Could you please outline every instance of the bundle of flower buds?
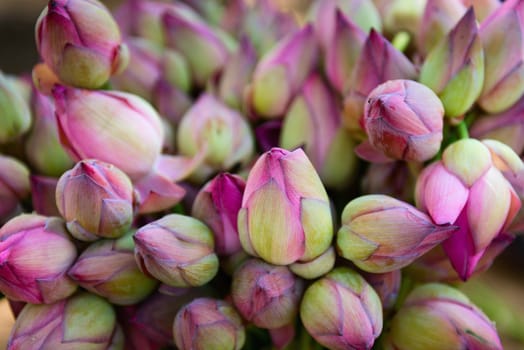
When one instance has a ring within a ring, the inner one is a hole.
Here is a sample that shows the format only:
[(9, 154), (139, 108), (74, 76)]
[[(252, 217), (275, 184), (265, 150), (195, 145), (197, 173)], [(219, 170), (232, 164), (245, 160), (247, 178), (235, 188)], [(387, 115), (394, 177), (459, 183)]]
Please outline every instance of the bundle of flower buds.
[(488, 269), (494, 260), (524, 228), (524, 215), (519, 215), (524, 189), (524, 38), (524, 0), (318, 0), (302, 11), (268, 0), (193, 1), (127, 0), (112, 14), (99, 0), (50, 0), (35, 24), (36, 45), (41, 59), (26, 76), (0, 75), (0, 287), (17, 317), (8, 342), (8, 350), (54, 349), (147, 350), (322, 349), (383, 349), (400, 350), (503, 349), (494, 323), (455, 286)]

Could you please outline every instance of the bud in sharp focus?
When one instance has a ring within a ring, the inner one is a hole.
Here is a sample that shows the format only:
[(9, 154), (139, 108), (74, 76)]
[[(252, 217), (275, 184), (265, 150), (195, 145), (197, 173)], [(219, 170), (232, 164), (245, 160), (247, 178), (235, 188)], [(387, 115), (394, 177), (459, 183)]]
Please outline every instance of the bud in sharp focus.
[(279, 328), (292, 323), (297, 315), (303, 288), (302, 280), (298, 279), (287, 267), (271, 265), (257, 259), (250, 259), (235, 271), (232, 282), (231, 291), (233, 303), (243, 318), (260, 328), (273, 329)]
[(342, 214), (342, 225), (337, 235), (337, 248), (341, 256), (351, 261), (364, 271), (375, 273), (383, 273), (395, 270), (406, 266), (438, 244), (450, 237), (457, 228), (448, 224), (437, 225), (432, 222), (431, 218), (411, 205), (385, 195), (367, 195), (356, 198), (347, 204)]
[(38, 51), (45, 62), (63, 82), (72, 86), (86, 88), (98, 88), (108, 81), (110, 76), (121, 71), (128, 64), (128, 54), (127, 47), (123, 44), (118, 26), (107, 8), (97, 0), (50, 0), (48, 5), (41, 14), (36, 24), (36, 41)]
[(10, 299), (17, 301), (23, 301), (34, 304), (51, 303), (64, 299), (73, 294), (77, 287), (75, 283), (65, 274), (77, 257), (77, 252), (74, 244), (67, 233), (64, 222), (58, 218), (49, 218), (33, 214), (25, 214), (13, 218), (0, 229), (0, 292)]
[(422, 162), (430, 159), (439, 151), (443, 135), (443, 117), (444, 109), (438, 97), (426, 86), (411, 80), (392, 80), (378, 86), (369, 94), (364, 114), (364, 126), (371, 145), (389, 157), (401, 160)]
[(122, 334), (116, 322), (116, 316), (111, 304), (99, 297), (88, 293), (82, 292), (62, 301), (49, 305), (26, 305), (17, 319), (10, 336), (7, 349), (11, 350), (26, 349), (53, 349), (68, 350), (79, 349), (102, 350), (122, 350), (124, 345), (116, 340)]
[(278, 265), (286, 265), (299, 261), (309, 261), (317, 257), (326, 251), (330, 245), (333, 237), (333, 224), (330, 206), (327, 194), (321, 181), (313, 166), (301, 148), (291, 152), (278, 148), (274, 148), (260, 156), (249, 173), (238, 219), (239, 238), (244, 249), (250, 254), (261, 258), (270, 263)]
[(176, 315), (173, 327), (173, 332), (176, 345), (180, 350), (205, 350), (210, 349), (233, 350), (241, 350), (244, 344), (246, 336), (244, 327), (241, 318), (230, 304), (224, 301), (208, 298), (198, 298), (193, 301), (182, 308)]
[(25, 165), (15, 158), (4, 156), (0, 154), (0, 225), (21, 209), (20, 204), (21, 200), (28, 196), (30, 191), (29, 170)]
[(382, 330), (382, 309), (379, 297), (370, 285), (358, 274), (349, 268), (339, 267), (334, 270), (324, 277), (316, 281), (307, 288), (301, 302), (300, 311), (300, 317), (309, 334), (319, 343), (331, 349), (358, 349), (367, 350), (371, 349), (375, 340), (380, 334)]
[(433, 350), (448, 349), (503, 350), (502, 346), (494, 324), (461, 292), (449, 286), (441, 284), (426, 284), (415, 289), (411, 292), (398, 312), (392, 320), (390, 339), (394, 349), (403, 350)]
[(473, 10), (471, 8), (445, 37), (430, 51), (421, 69), (420, 82), (430, 88), (438, 95), (444, 106), (446, 116), (451, 117), (461, 116), (469, 110), (481, 93), (484, 80), (484, 55)]
[(191, 217), (175, 214), (171, 214), (150, 223), (142, 227), (134, 234), (135, 245), (135, 258), (143, 272), (153, 276), (167, 285), (178, 287), (200, 286), (211, 280), (218, 273), (218, 259), (214, 251), (214, 244), (213, 235), (207, 226), (198, 220)]
[(73, 158), (77, 161), (88, 158), (98, 159), (105, 162), (113, 164), (127, 174), (133, 180), (143, 177), (150, 172), (156, 159), (160, 154), (164, 139), (162, 123), (156, 111), (144, 100), (132, 94), (113, 91), (94, 91), (75, 89), (58, 86), (53, 90), (56, 106), (56, 112), (61, 142)]
[(138, 303), (149, 295), (156, 289), (158, 282), (142, 273), (136, 263), (134, 256), (134, 245), (131, 231), (122, 237), (116, 240), (103, 240), (93, 243), (80, 255), (75, 263), (68, 272), (68, 275), (76, 281), (79, 285), (93, 293), (104, 297), (113, 304), (122, 305), (129, 305)]
[(2, 126), (0, 129), (0, 144), (3, 144), (13, 140), (20, 136), (28, 130), (31, 124), (31, 112), (27, 102), (15, 85), (15, 82), (4, 76), (0, 70), (0, 123)]
[(101, 238), (117, 238), (123, 235), (130, 227), (133, 217), (133, 186), (128, 176), (113, 165), (96, 160), (83, 160), (76, 164), (74, 168), (66, 172), (61, 176), (57, 185), (56, 196), (57, 206), (61, 214), (67, 222), (68, 229), (75, 238), (86, 241), (91, 241)]

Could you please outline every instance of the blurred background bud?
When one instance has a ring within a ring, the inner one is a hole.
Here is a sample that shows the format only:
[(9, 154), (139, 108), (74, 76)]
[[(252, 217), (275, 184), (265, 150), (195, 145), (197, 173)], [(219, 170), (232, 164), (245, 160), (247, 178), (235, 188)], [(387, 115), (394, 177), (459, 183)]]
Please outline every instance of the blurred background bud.
[(406, 162), (400, 161), (394, 161), (396, 162), (378, 163), (370, 163), (364, 175), (361, 179), (361, 187), (364, 194), (382, 194), (391, 196), (403, 201), (408, 202), (412, 201), (415, 185), (416, 178), (411, 173)]
[(0, 110), (2, 111), (0, 114), (0, 122), (2, 126), (0, 130), (0, 144), (4, 144), (19, 137), (27, 131), (28, 131), (31, 125), (31, 112), (28, 103), (12, 78), (5, 76), (0, 70)]
[(30, 193), (29, 170), (23, 163), (15, 158), (8, 156), (0, 155), (0, 225), (18, 213), (21, 209), (21, 201), (25, 199)]
[(390, 310), (394, 307), (401, 288), (402, 274), (400, 269), (389, 272), (376, 274), (374, 273), (364, 273), (363, 276), (366, 280), (373, 288), (377, 293), (381, 301), (383, 309), (386, 312)]
[(56, 203), (56, 190), (58, 179), (56, 178), (33, 175), (30, 176), (31, 192), (31, 198), (34, 211), (38, 214), (46, 216), (61, 216)]
[(494, 12), (501, 4), (502, 2), (498, 0), (462, 0), (463, 4), (468, 8), (471, 6), (473, 6), (477, 20), (481, 22)]
[(398, 32), (406, 31), (411, 35), (415, 35), (418, 33), (422, 17), (426, 4), (426, 0), (372, 0), (380, 14), (382, 21), (385, 33), (392, 35)]

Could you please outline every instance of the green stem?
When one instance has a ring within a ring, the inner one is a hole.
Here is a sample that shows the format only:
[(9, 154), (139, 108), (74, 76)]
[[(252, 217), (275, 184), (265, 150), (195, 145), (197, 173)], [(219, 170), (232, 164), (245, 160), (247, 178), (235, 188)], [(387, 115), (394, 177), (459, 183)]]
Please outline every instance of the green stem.
[(465, 139), (469, 138), (469, 135), (466, 123), (464, 120), (459, 124), (457, 125), (457, 129), (459, 138), (461, 139)]
[(406, 50), (409, 45), (411, 38), (409, 33), (405, 31), (401, 31), (397, 33), (396, 33), (392, 41), (392, 45), (400, 51), (403, 52)]

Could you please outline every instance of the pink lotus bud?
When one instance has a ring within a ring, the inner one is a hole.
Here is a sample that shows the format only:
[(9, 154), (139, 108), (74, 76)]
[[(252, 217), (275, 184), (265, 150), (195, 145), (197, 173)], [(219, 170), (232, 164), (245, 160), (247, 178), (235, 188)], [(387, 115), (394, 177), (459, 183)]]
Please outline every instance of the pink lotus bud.
[(389, 80), (398, 79), (415, 79), (417, 75), (416, 69), (410, 61), (399, 51), (390, 44), (387, 40), (374, 30), (372, 30), (369, 35), (360, 54), (349, 85), (349, 90), (345, 98), (343, 120), (345, 126), (357, 137), (364, 137), (363, 126), (363, 122), (365, 102), (370, 92), (378, 85)]
[(446, 117), (458, 117), (464, 115), (472, 106), (481, 93), (484, 80), (484, 55), (473, 10), (471, 8), (441, 41), (431, 49), (421, 69), (420, 82), (433, 90), (439, 97), (445, 109)]
[(488, 148), (478, 140), (470, 139), (462, 139), (451, 144), (444, 150), (441, 161), (432, 164), (424, 169), (420, 175), (416, 187), (416, 198), (417, 206), (426, 211), (436, 224), (454, 224), (460, 229), (444, 242), (444, 248), (454, 268), (463, 280), (468, 279), (475, 269), (476, 265), (484, 254), (486, 249), (497, 235), (506, 230), (520, 208), (520, 201), (512, 187), (493, 163), (493, 159)]
[(30, 176), (31, 190), (31, 195), (33, 210), (40, 215), (49, 216), (61, 216), (56, 203), (56, 190), (58, 179), (54, 178), (32, 175)]
[(213, 232), (217, 254), (222, 255), (232, 255), (242, 249), (238, 235), (237, 222), (238, 213), (241, 207), (242, 197), (245, 187), (245, 181), (238, 176), (226, 173), (223, 173), (218, 175), (205, 185), (198, 194), (193, 204), (192, 211), (192, 216), (202, 221), (210, 227)]
[(68, 275), (82, 287), (93, 293), (101, 296), (105, 298), (113, 304), (122, 305), (128, 305), (135, 304), (143, 300), (156, 289), (158, 282), (142, 273), (136, 263), (134, 257), (134, 252), (133, 233), (130, 232), (116, 240), (101, 240), (92, 244), (80, 255), (75, 263), (68, 271)]
[(361, 179), (361, 187), (364, 194), (385, 194), (406, 202), (412, 201), (416, 178), (411, 174), (407, 164), (402, 161), (395, 161), (397, 162), (377, 163), (370, 163), (364, 175)]
[(524, 14), (524, 0), (511, 0), (505, 2), (482, 23), (479, 33), (483, 44), (485, 56), (485, 77), (483, 91), (477, 103), (489, 113), (499, 113), (509, 108), (517, 102), (524, 93), (523, 77), (524, 73), (524, 41), (522, 34), (524, 30), (523, 23), (521, 19)]
[(25, 165), (15, 158), (4, 156), (0, 154), (0, 225), (17, 213), (20, 209), (20, 202), (28, 196), (30, 190), (29, 175), (30, 175), (29, 170)]
[(300, 262), (296, 262), (290, 265), (289, 266), (290, 270), (296, 275), (301, 277), (305, 279), (314, 279), (319, 277), (327, 273), (332, 270), (335, 264), (336, 256), (335, 250), (331, 245), (324, 253), (317, 257), (309, 261)]
[(69, 298), (50, 305), (26, 305), (17, 319), (9, 339), (7, 349), (11, 350), (26, 349), (82, 349), (105, 350), (118, 350), (123, 348), (123, 339), (118, 339), (124, 336), (116, 322), (116, 315), (111, 305), (102, 298), (85, 292), (81, 292)]
[(322, 345), (331, 349), (358, 349), (367, 350), (371, 349), (375, 340), (380, 334), (382, 330), (382, 309), (379, 297), (370, 285), (357, 273), (347, 267), (339, 267), (315, 282), (307, 288), (301, 302), (300, 311), (300, 317), (309, 334)]
[(21, 92), (17, 87), (15, 81), (7, 77), (0, 71), (0, 111), (1, 109), (0, 122), (3, 128), (0, 128), (0, 144), (4, 144), (16, 139), (26, 132), (31, 127), (31, 112), (28, 103)]
[(406, 31), (413, 35), (418, 33), (421, 21), (423, 15), (427, 0), (372, 0), (380, 14), (382, 20), (385, 34), (395, 34), (402, 31)]
[(303, 146), (306, 153), (319, 173), (324, 184), (329, 187), (344, 187), (348, 185), (356, 167), (356, 158), (353, 152), (354, 145), (346, 130), (341, 127), (341, 117), (336, 99), (318, 74), (314, 73), (304, 82), (301, 93), (294, 98), (284, 120), (280, 137), (280, 146), (290, 150)]
[(443, 119), (444, 109), (439, 99), (431, 89), (419, 83), (409, 80), (392, 80), (378, 86), (369, 94), (365, 108), (364, 125), (371, 145), (388, 157), (400, 160), (423, 162), (430, 159), (439, 151), (443, 136)]
[(370, 273), (363, 274), (363, 276), (366, 280), (373, 288), (377, 293), (381, 301), (384, 310), (391, 310), (394, 306), (397, 300), (401, 286), (401, 282), (402, 276), (400, 268), (399, 270), (394, 270), (390, 272), (380, 274)]
[(231, 290), (233, 303), (243, 318), (260, 328), (273, 329), (282, 327), (293, 322), (298, 312), (300, 299), (302, 295), (303, 285), (302, 281), (293, 275), (293, 274), (286, 266), (274, 266), (257, 259), (250, 259), (234, 272), (232, 283)]
[(329, 200), (323, 185), (313, 166), (303, 151), (300, 149), (290, 152), (276, 147), (263, 154), (256, 162), (249, 173), (242, 202), (242, 207), (238, 216), (238, 226), (240, 241), (245, 251), (251, 255), (259, 257), (272, 264), (279, 265), (286, 265), (299, 261), (309, 261), (317, 257), (326, 251), (330, 245), (333, 237), (333, 224)]
[(68, 297), (75, 292), (77, 285), (65, 274), (77, 257), (77, 251), (67, 232), (63, 221), (58, 218), (49, 218), (33, 214), (23, 214), (12, 219), (0, 229), (0, 292), (13, 300), (37, 304), (44, 303), (49, 304)]
[(194, 218), (177, 214), (171, 214), (142, 227), (135, 233), (134, 238), (136, 244), (135, 251), (135, 258), (143, 272), (153, 276), (162, 282), (171, 286), (179, 287), (198, 286), (203, 285), (210, 281), (218, 272), (218, 259), (214, 251), (214, 245), (213, 234), (206, 225)]
[(351, 261), (364, 271), (375, 273), (383, 273), (392, 271), (406, 266), (438, 244), (450, 237), (457, 228), (448, 224), (435, 225), (430, 217), (408, 204), (391, 197), (383, 195), (367, 195), (356, 198), (347, 204), (342, 214), (342, 226), (338, 232), (337, 239), (337, 248), (340, 255)]
[(457, 349), (499, 350), (503, 349), (494, 324), (461, 292), (449, 286), (441, 284), (427, 284), (416, 288), (411, 292), (398, 312), (394, 317), (391, 324), (391, 339), (394, 349), (403, 350), (424, 350)]
[(149, 173), (161, 151), (164, 136), (161, 121), (156, 111), (145, 101), (137, 96), (131, 94), (113, 91), (93, 91), (68, 88), (60, 86), (55, 88), (53, 92), (56, 104), (56, 112), (61, 142), (67, 150), (76, 161), (88, 158), (92, 158), (113, 164), (124, 172), (134, 180), (144, 176)]
[(123, 70), (128, 62), (128, 54), (127, 47), (122, 42), (119, 28), (107, 8), (97, 0), (86, 1), (82, 0), (50, 0), (48, 5), (42, 12), (36, 23), (36, 40), (37, 48), (44, 61), (63, 82), (76, 87), (87, 88), (98, 88), (108, 81), (110, 76)]
[(465, 7), (473, 6), (477, 20), (481, 22), (492, 14), (502, 3), (498, 0), (462, 0)]
[(255, 115), (268, 119), (279, 118), (284, 114), (291, 100), (299, 90), (317, 62), (317, 46), (312, 25), (307, 25), (302, 29), (291, 34), (280, 40), (278, 44), (265, 54), (259, 62), (255, 70), (252, 83), (249, 90), (247, 103)]
[(467, 9), (460, 1), (452, 0), (426, 0), (425, 9), (420, 23), (420, 27), (415, 33), (417, 37), (417, 45), (421, 54), (425, 55), (429, 53), (433, 47), (439, 43), (458, 22), (463, 16)]
[(241, 350), (244, 344), (246, 336), (242, 320), (233, 307), (225, 301), (208, 298), (198, 298), (185, 306), (177, 313), (173, 327), (174, 340), (179, 350), (201, 350), (208, 349)]
[(121, 236), (130, 228), (133, 217), (133, 185), (127, 175), (113, 165), (96, 160), (83, 160), (76, 164), (74, 168), (64, 173), (58, 181), (56, 192), (56, 203), (61, 214), (67, 222), (68, 229), (75, 238), (85, 241), (92, 241), (101, 238), (117, 238)]

